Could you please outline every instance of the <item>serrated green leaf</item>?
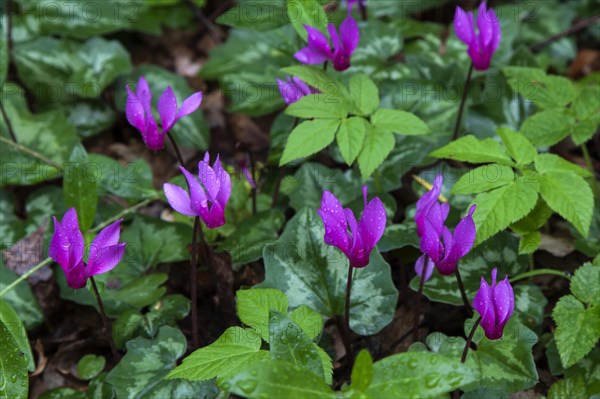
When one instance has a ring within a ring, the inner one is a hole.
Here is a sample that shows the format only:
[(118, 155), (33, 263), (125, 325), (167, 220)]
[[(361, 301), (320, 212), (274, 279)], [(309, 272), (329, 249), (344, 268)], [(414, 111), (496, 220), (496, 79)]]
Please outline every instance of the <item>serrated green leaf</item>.
[(491, 164), (475, 168), (464, 174), (455, 184), (452, 189), (452, 194), (475, 194), (487, 191), (514, 183), (517, 179), (511, 167), (497, 164)]
[(574, 376), (572, 377), (566, 378), (557, 381), (552, 384), (548, 392), (547, 399), (581, 398), (584, 398), (588, 396), (585, 382), (582, 376)]
[(358, 353), (352, 369), (350, 389), (362, 392), (366, 391), (372, 382), (373, 376), (373, 360), (368, 350), (364, 349)]
[(525, 121), (521, 128), (521, 133), (525, 135), (535, 146), (550, 146), (559, 142), (565, 138), (570, 134), (572, 127), (575, 123), (575, 119), (570, 111), (566, 109), (551, 109), (536, 113)]
[(523, 235), (520, 240), (519, 245), (519, 254), (531, 254), (535, 252), (539, 247), (541, 240), (541, 233), (538, 231), (534, 231)]
[(441, 148), (432, 152), (430, 155), (437, 158), (442, 158), (451, 159), (473, 163), (497, 163), (503, 165), (512, 166), (513, 162), (509, 157), (500, 143), (492, 139), (485, 139), (481, 140), (472, 135), (468, 135), (452, 142)]
[(269, 317), (270, 345), (270, 353), (271, 359), (286, 361), (310, 371), (317, 376), (324, 379), (325, 377), (321, 357), (318, 352), (316, 344), (308, 337), (304, 333), (301, 328), (286, 315), (272, 310)]
[(260, 336), (264, 340), (268, 343), (270, 335), (269, 328), (269, 315), (271, 311), (286, 313), (288, 309), (288, 300), (284, 293), (275, 289), (262, 289), (258, 288), (249, 290), (238, 290), (236, 293), (236, 300), (238, 316), (242, 322), (248, 326), (253, 328)]
[(420, 135), (429, 133), (430, 130), (426, 123), (414, 114), (404, 111), (388, 109), (379, 109), (371, 116), (371, 122), (377, 131), (381, 131), (390, 132), (403, 135)]
[(550, 174), (553, 172), (558, 172), (571, 171), (582, 177), (591, 177), (591, 173), (586, 169), (563, 158), (554, 154), (547, 153), (543, 154), (539, 154), (535, 161), (535, 165), (538, 172), (542, 174)]
[(331, 358), (327, 352), (322, 348), (315, 344), (315, 347), (319, 355), (321, 361), (322, 367), (324, 371), (325, 381), (328, 385), (332, 385), (333, 375), (333, 363)]
[(538, 198), (538, 194), (536, 189), (533, 184), (526, 183), (521, 180), (494, 190), (477, 195), (473, 202), (477, 207), (473, 215), (477, 232), (477, 237), (476, 242), (480, 243), (527, 215), (535, 206)]
[(184, 359), (183, 363), (170, 372), (166, 378), (171, 379), (180, 378), (192, 381), (198, 381), (210, 379), (217, 377), (220, 382), (236, 375), (253, 364), (269, 357), (269, 351), (260, 350), (262, 340), (259, 335), (252, 330), (238, 327), (230, 327), (213, 343), (195, 351)]
[(232, 393), (247, 398), (255, 399), (262, 398), (305, 398), (336, 399), (336, 394), (322, 379), (305, 369), (284, 361), (268, 359), (258, 364), (252, 368), (248, 368), (232, 377), (225, 383)]
[[(277, 0), (272, 2), (257, 2), (243, 1), (236, 3), (236, 5), (219, 16), (216, 20), (217, 23), (237, 28), (241, 28), (253, 30), (268, 31), (289, 23), (286, 7), (287, 0)], [(253, 5), (250, 8), (249, 4)]]
[(384, 131), (376, 130), (373, 126), (369, 126), (367, 129), (362, 149), (358, 157), (358, 163), (361, 174), (364, 179), (368, 178), (378, 166), (380, 166), (394, 147), (395, 141), (393, 134), (389, 131)]
[[(305, 304), (325, 317), (332, 317), (343, 314), (348, 265), (348, 259), (337, 249), (323, 243), (324, 228), (321, 220), (313, 209), (305, 208), (297, 213), (288, 223), (281, 237), (275, 242), (265, 247), (263, 256), (265, 263), (265, 281), (258, 286), (276, 288), (286, 293), (291, 309)], [(371, 254), (369, 267), (354, 270), (353, 287), (351, 293), (350, 326), (352, 330), (362, 335), (371, 335), (379, 331), (392, 320), (398, 294), (391, 279), (389, 266), (375, 249)]]
[(600, 305), (600, 264), (594, 264), (588, 262), (577, 269), (572, 278), (570, 287), (572, 294), (576, 296), (581, 301), (585, 303), (592, 303)]
[(295, 117), (309, 119), (315, 118), (326, 119), (342, 119), (346, 117), (349, 111), (336, 99), (330, 99), (325, 95), (321, 93), (317, 93), (304, 96), (297, 101), (288, 106), (285, 111), (286, 114)]
[(19, 316), (9, 304), (3, 300), (0, 300), (0, 323), (3, 324), (10, 337), (19, 350), (20, 355), (24, 357), (26, 361), (26, 366), (29, 371), (34, 371), (35, 365), (28, 338), (27, 333), (19, 317)]
[(327, 32), (327, 28), (328, 18), (320, 2), (316, 0), (288, 0), (287, 5), (287, 13), (288, 17), (299, 36), (306, 41), (308, 35), (304, 25), (311, 26), (318, 29), (323, 33)]
[(575, 96), (576, 91), (572, 82), (566, 78), (552, 75), (547, 75), (543, 70), (534, 68), (513, 66), (508, 66), (501, 69), (508, 78), (508, 83), (514, 91), (518, 92), (541, 108), (546, 109), (560, 107), (564, 106), (571, 102)]
[(568, 171), (560, 172), (556, 171), (551, 174), (544, 174), (540, 176), (540, 194), (547, 204), (551, 208), (571, 223), (582, 235), (587, 237), (591, 222), (594, 205), (592, 191), (589, 185), (583, 178), (572, 172)]
[(374, 82), (365, 74), (354, 74), (350, 80), (349, 86), (351, 95), (357, 108), (362, 114), (364, 116), (372, 114), (377, 108), (380, 102), (378, 89)]
[(531, 162), (535, 159), (538, 153), (536, 149), (527, 138), (522, 135), (507, 128), (498, 128), (497, 131), (505, 146), (508, 154), (513, 158), (518, 165), (522, 166)]
[(525, 217), (514, 223), (510, 227), (514, 232), (521, 234), (526, 234), (533, 231), (536, 231), (542, 227), (554, 212), (544, 201), (540, 196), (534, 209), (530, 212)]
[(357, 117), (352, 117), (343, 120), (336, 135), (337, 144), (346, 163), (350, 166), (354, 161), (362, 149), (366, 131), (366, 122), (363, 118)]
[(327, 119), (318, 119), (316, 120), (306, 121), (298, 125), (290, 134), (285, 148), (280, 161), (280, 165), (286, 164), (296, 159), (300, 158), (307, 157), (323, 149), (333, 142), (335, 135), (341, 123), (341, 120)]
[(373, 364), (373, 377), (371, 383), (365, 392), (371, 397), (406, 397), (435, 398), (466, 385), (471, 384), (479, 379), (479, 373), (475, 370), (466, 366), (460, 362), (458, 358), (453, 359), (443, 355), (426, 352), (408, 352), (389, 356)]
[(103, 369), (106, 363), (106, 359), (102, 356), (92, 355), (94, 354), (89, 354), (82, 357), (79, 361), (76, 368), (78, 377), (83, 380), (90, 380), (98, 375)]
[(557, 325), (554, 335), (559, 352), (562, 364), (566, 368), (571, 366), (586, 355), (596, 344), (600, 338), (600, 306), (594, 305), (587, 308), (572, 295), (567, 295), (560, 298), (553, 311), (552, 316)]
[(69, 161), (65, 166), (63, 178), (63, 189), (65, 205), (70, 208), (72, 207), (76, 209), (81, 230), (85, 232), (93, 225), (98, 201), (96, 176), (88, 176), (89, 165), (89, 161), (87, 153), (82, 145), (78, 145), (73, 148)]
[(320, 336), (323, 328), (323, 320), (321, 315), (317, 312), (313, 310), (309, 307), (305, 305), (301, 305), (301, 306), (295, 309), (290, 315), (290, 319), (299, 326), (309, 339), (313, 340)]

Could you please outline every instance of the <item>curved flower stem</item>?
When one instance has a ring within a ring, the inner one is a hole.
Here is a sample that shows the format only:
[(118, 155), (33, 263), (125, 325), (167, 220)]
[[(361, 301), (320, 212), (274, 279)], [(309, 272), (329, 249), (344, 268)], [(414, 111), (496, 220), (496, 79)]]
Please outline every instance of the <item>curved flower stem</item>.
[[(481, 321), (481, 317), (479, 317), (474, 324), (472, 328), (465, 344), (461, 358), (461, 363), (465, 363), (472, 340), (477, 329)], [(459, 390), (455, 390), (453, 395), (453, 399), (458, 399), (459, 397)]]
[(100, 313), (102, 318), (106, 333), (113, 356), (115, 362), (120, 362), (121, 356), (117, 350), (112, 337), (112, 327), (110, 321), (106, 315), (105, 310), (94, 279), (93, 276), (90, 279), (92, 286), (99, 308)]
[(352, 280), (354, 268), (350, 264), (349, 266), (347, 280), (346, 291), (345, 304), (344, 323), (343, 328), (341, 332), (343, 341), (346, 348), (347, 358), (347, 364), (351, 367), (354, 357), (351, 345), (350, 338), (350, 304), (351, 292)]
[(467, 77), (465, 81), (464, 88), (458, 113), (456, 121), (452, 140), (454, 141), (458, 138), (460, 126), (465, 105), (468, 93), (468, 88), (471, 80), (473, 69), (474, 68), (473, 63), (471, 63), (469, 69)]
[(565, 272), (553, 269), (541, 268), (543, 269), (537, 269), (517, 275), (508, 280), (512, 283), (520, 280), (525, 279), (536, 276), (543, 275), (554, 275), (562, 277), (570, 281), (571, 277)]
[(472, 309), (467, 297), (463, 282), (460, 274), (458, 266), (457, 267), (455, 271), (455, 275), (457, 280), (457, 282), (461, 295), (465, 307), (469, 314), (472, 314)]
[(172, 132), (167, 132), (167, 134), (166, 134), (170, 141), (173, 147), (177, 157), (178, 161), (182, 167), (185, 167), (185, 164), (182, 156), (178, 146), (174, 138), (171, 133)]
[(418, 331), (420, 311), (421, 303), (422, 299), (425, 280), (425, 277), (427, 270), (428, 257), (426, 256), (421, 274), (420, 279), (417, 296), (417, 301), (415, 307), (415, 312), (413, 332), (413, 340), (415, 343), (418, 339)]
[(197, 215), (194, 220), (190, 264), (190, 285), (191, 307), (192, 329), (192, 343), (193, 347), (190, 349), (195, 349), (199, 347), (198, 336), (199, 332), (198, 321), (197, 294), (197, 271), (196, 267), (197, 263), (197, 239), (200, 223), (200, 219)]

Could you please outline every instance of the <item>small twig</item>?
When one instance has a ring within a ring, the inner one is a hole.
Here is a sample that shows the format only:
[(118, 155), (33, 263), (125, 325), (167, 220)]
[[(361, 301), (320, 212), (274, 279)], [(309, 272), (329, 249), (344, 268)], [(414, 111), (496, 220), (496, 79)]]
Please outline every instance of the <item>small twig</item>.
[(573, 25), (569, 28), (557, 34), (553, 35), (542, 41), (533, 45), (529, 46), (529, 50), (535, 52), (540, 50), (553, 42), (562, 38), (585, 28), (599, 20), (600, 20), (600, 15), (596, 15), (589, 18), (580, 21)]
[(453, 141), (458, 138), (460, 126), (464, 109), (465, 104), (468, 96), (468, 89), (471, 79), (474, 67), (473, 63), (471, 63), (469, 69), (465, 83), (462, 96), (460, 105), (459, 110), (456, 121), (452, 139)]
[(167, 134), (166, 134), (170, 141), (173, 147), (176, 154), (177, 159), (180, 164), (180, 166), (185, 167), (185, 163), (182, 156), (178, 146), (171, 133), (172, 132), (167, 132)]
[(110, 321), (106, 315), (104, 307), (96, 285), (94, 278), (90, 277), (91, 284), (98, 304), (100, 313), (102, 318), (105, 329), (106, 334), (109, 341), (109, 343), (115, 362), (119, 362), (121, 356), (117, 350), (112, 337), (112, 329)]

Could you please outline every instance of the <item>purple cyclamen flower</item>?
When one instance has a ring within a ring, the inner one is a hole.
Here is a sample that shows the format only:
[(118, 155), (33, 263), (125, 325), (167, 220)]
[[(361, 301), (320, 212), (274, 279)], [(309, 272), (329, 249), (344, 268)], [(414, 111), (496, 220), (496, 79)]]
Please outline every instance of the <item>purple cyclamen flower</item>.
[(481, 315), (481, 325), (487, 338), (491, 340), (501, 339), (503, 332), (503, 328), (511, 316), (514, 310), (514, 293), (507, 276), (500, 282), (496, 284), (497, 270), (495, 267), (492, 271), (492, 285), (490, 286), (482, 276), (481, 281), (480, 288), (473, 300), (472, 304), (474, 309)]
[(287, 77), (286, 80), (277, 79), (278, 88), (285, 103), (289, 105), (297, 101), (301, 98), (308, 95), (320, 92), (316, 89), (312, 88), (306, 83), (299, 78), (295, 76), (292, 77)]
[(231, 193), (231, 183), (229, 174), (223, 169), (218, 155), (212, 167), (209, 166), (210, 157), (208, 152), (206, 152), (203, 160), (198, 163), (198, 178), (182, 167), (179, 168), (186, 178), (190, 194), (180, 187), (166, 182), (163, 186), (165, 194), (169, 203), (174, 210), (182, 214), (190, 216), (197, 216), (202, 219), (208, 228), (214, 228), (222, 226), (225, 222), (225, 209)]
[(351, 266), (360, 268), (368, 265), (370, 253), (383, 234), (386, 224), (386, 214), (383, 204), (377, 196), (367, 203), (367, 186), (363, 187), (364, 211), (358, 223), (352, 211), (348, 208), (344, 209), (338, 199), (330, 191), (324, 191), (321, 204), (321, 208), (317, 210), (323, 221), (325, 228), (324, 240), (326, 244), (336, 246), (348, 257)]
[(160, 131), (152, 114), (151, 105), (151, 100), (152, 96), (147, 82), (143, 76), (139, 78), (137, 86), (137, 93), (132, 92), (127, 84), (126, 89), (128, 94), (126, 108), (126, 115), (129, 123), (137, 129), (141, 134), (146, 145), (149, 149), (154, 151), (161, 150), (164, 146), (165, 136), (168, 132), (179, 119), (195, 111), (200, 105), (202, 101), (202, 92), (196, 92), (184, 100), (180, 108), (178, 106), (176, 97), (170, 86), (166, 88), (159, 99), (157, 106), (161, 122), (161, 128)]
[(501, 39), (501, 31), (499, 22), (497, 17), (492, 9), (487, 10), (485, 2), (481, 2), (477, 17), (478, 35), (475, 31), (473, 19), (473, 14), (465, 12), (461, 7), (457, 6), (455, 13), (454, 26), (457, 37), (468, 46), (468, 53), (476, 70), (488, 70), (493, 54), (497, 49)]
[(449, 275), (455, 272), (458, 261), (468, 253), (473, 246), (476, 236), (476, 228), (472, 217), (477, 205), (472, 206), (466, 216), (456, 226), (453, 233), (444, 225), (450, 208), (448, 203), (439, 204), (438, 199), (443, 181), (443, 176), (437, 175), (431, 190), (420, 198), (416, 206), (415, 220), (417, 227), (417, 233), (421, 239), (420, 249), (425, 254), (416, 262), (415, 269), (419, 275), (425, 261), (425, 257), (428, 257), (426, 277), (431, 275), (431, 264), (429, 260), (435, 264), (442, 275)]
[(84, 247), (84, 239), (79, 227), (77, 214), (74, 208), (70, 208), (65, 214), (61, 222), (54, 217), (55, 230), (49, 246), (49, 257), (59, 264), (63, 270), (69, 287), (76, 289), (85, 287), (88, 278), (98, 274), (106, 273), (111, 270), (119, 263), (123, 256), (126, 243), (119, 243), (120, 233), (120, 224), (122, 220), (117, 221), (103, 229), (95, 238), (91, 244), (87, 263), (83, 261)]
[(332, 49), (326, 36), (316, 28), (306, 25), (305, 28), (308, 34), (307, 42), (309, 44), (294, 55), (297, 60), (305, 64), (319, 64), (330, 60), (337, 71), (344, 71), (350, 67), (350, 59), (352, 54), (358, 46), (360, 35), (358, 24), (350, 14), (339, 27), (339, 36), (334, 24), (328, 24), (328, 31), (333, 45)]

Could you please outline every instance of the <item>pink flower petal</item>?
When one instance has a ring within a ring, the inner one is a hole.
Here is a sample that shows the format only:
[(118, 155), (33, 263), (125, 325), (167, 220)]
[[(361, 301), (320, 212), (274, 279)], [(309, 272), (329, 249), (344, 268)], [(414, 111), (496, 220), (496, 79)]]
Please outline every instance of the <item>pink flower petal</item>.
[(169, 85), (163, 93), (159, 99), (157, 107), (160, 116), (162, 127), (162, 131), (166, 134), (170, 130), (174, 123), (177, 113), (177, 100), (175, 95), (173, 91)]
[(177, 212), (184, 215), (189, 216), (200, 216), (192, 210), (190, 206), (191, 202), (189, 194), (185, 190), (178, 186), (166, 182), (163, 186), (164, 193), (171, 207)]

